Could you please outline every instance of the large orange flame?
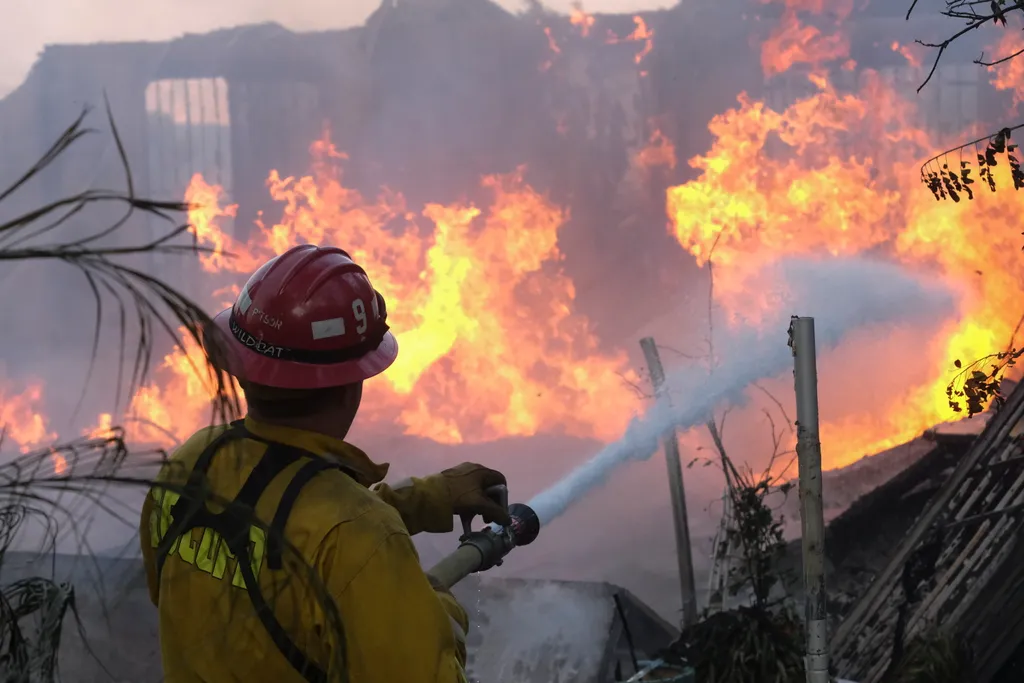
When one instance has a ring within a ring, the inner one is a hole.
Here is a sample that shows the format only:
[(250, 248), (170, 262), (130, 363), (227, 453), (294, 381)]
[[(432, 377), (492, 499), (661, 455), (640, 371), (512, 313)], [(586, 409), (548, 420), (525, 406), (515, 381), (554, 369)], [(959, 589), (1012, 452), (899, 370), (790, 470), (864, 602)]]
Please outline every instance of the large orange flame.
[[(708, 124), (715, 141), (707, 152), (688, 161), (699, 177), (668, 190), (666, 204), (671, 234), (702, 265), (715, 262), (715, 302), (738, 318), (754, 320), (777, 305), (749, 284), (753, 273), (782, 257), (882, 253), (913, 268), (937, 274), (966, 295), (959, 318), (918, 348), (929, 375), (897, 392), (863, 397), (868, 406), (822, 425), (823, 437), (831, 444), (826, 465), (839, 466), (912, 437), (935, 423), (953, 418), (943, 391), (956, 358), (973, 359), (1002, 348), (1013, 334), (1024, 289), (1024, 272), (1014, 220), (1017, 195), (994, 198), (981, 189), (975, 202), (936, 202), (918, 183), (918, 163), (941, 146), (917, 126), (913, 104), (866, 70), (856, 93), (837, 92), (824, 69), (832, 61), (851, 69), (840, 21), (851, 9), (851, 1), (827, 4), (837, 31), (800, 24), (799, 12), (823, 12), (825, 0), (788, 0), (781, 20), (762, 47), (762, 67), (768, 77), (801, 65), (817, 92), (776, 111), (746, 95)], [(284, 177), (270, 171), (266, 187), (283, 212), (276, 224), (258, 224), (244, 243), (226, 232), (236, 212), (217, 187), (195, 175), (186, 196), (196, 239), (212, 251), (201, 259), (217, 307), (258, 264), (298, 243), (339, 244), (364, 265), (389, 303), (390, 323), (401, 341), (400, 359), (381, 379), (368, 383), (367, 418), (379, 424), (397, 424), (404, 432), (451, 444), (554, 431), (606, 440), (618, 435), (636, 405), (624, 354), (602, 351), (588, 321), (574, 309), (575, 287), (562, 270), (558, 236), (567, 213), (525, 182), (522, 170), (481, 180), (488, 202), (410, 207), (395, 193), (370, 199), (343, 184), (343, 157), (326, 138), (312, 145), (312, 171), (305, 177)], [(140, 439), (171, 446), (209, 419), (211, 384), (199, 349), (188, 343), (165, 357), (154, 382), (133, 397), (129, 425)], [(673, 168), (677, 161), (670, 141), (656, 129), (646, 147), (635, 153), (635, 166)], [(641, 41), (637, 64), (651, 51), (651, 32), (639, 16), (633, 34), (610, 42)], [(578, 8), (569, 21), (587, 36), (594, 22)], [(29, 441), (43, 434), (28, 413), (19, 419)], [(1020, 79), (1005, 70), (993, 77), (997, 87), (1014, 88)], [(563, 51), (547, 27), (550, 57)], [(915, 55), (899, 45), (890, 46), (912, 60)]]
[[(976, 202), (937, 202), (919, 187), (919, 162), (939, 145), (915, 126), (913, 106), (866, 71), (858, 94), (838, 94), (823, 76), (810, 76), (819, 92), (777, 112), (742, 94), (737, 107), (714, 118), (709, 126), (716, 140), (710, 151), (688, 162), (702, 173), (695, 181), (670, 189), (667, 200), (673, 235), (701, 262), (715, 261), (715, 298), (728, 310), (751, 318), (773, 306), (748, 285), (747, 278), (760, 266), (786, 255), (848, 255), (881, 251), (916, 268), (940, 272), (951, 285), (970, 294), (958, 321), (951, 321), (941, 338), (920, 349), (931, 361), (931, 378), (896, 395), (872, 399), (872, 426), (853, 418), (822, 427), (823, 437), (843, 448), (829, 463), (835, 466), (909, 439), (930, 425), (959, 417), (949, 408), (944, 391), (956, 358), (974, 359), (1002, 349), (1015, 331), (1024, 294), (1024, 265), (1019, 252), (1019, 231), (1012, 224), (1019, 196), (1001, 196), (998, 201), (981, 190)], [(890, 146), (901, 152), (883, 160), (875, 156)], [(975, 226), (987, 225), (982, 238)]]
[[(561, 270), (558, 234), (565, 213), (524, 182), (522, 171), (484, 178), (481, 185), (494, 198), (488, 207), (427, 205), (418, 216), (407, 211), (401, 197), (393, 194), (370, 202), (341, 182), (340, 155), (326, 138), (312, 145), (313, 174), (299, 178), (283, 178), (274, 170), (266, 182), (271, 196), (282, 205), (282, 219), (274, 225), (260, 225), (247, 245), (235, 244), (216, 227), (218, 219), (234, 214), (220, 205), (223, 191), (194, 176), (188, 194), (194, 204), (190, 217), (198, 240), (214, 249), (228, 249), (239, 258), (205, 258), (206, 271), (248, 273), (265, 260), (299, 243), (342, 244), (372, 275), (375, 285), (389, 301), (389, 323), (401, 342), (399, 359), (380, 381), (367, 385), (374, 411), (392, 410), (407, 433), (451, 443), (558, 430), (574, 435), (611, 438), (620, 432), (634, 407), (624, 355), (603, 355), (586, 319), (573, 312), (574, 286)], [(182, 439), (207, 416), (211, 385), (197, 348), (190, 345), (165, 357), (160, 383), (143, 388), (132, 403), (141, 437), (159, 443)]]

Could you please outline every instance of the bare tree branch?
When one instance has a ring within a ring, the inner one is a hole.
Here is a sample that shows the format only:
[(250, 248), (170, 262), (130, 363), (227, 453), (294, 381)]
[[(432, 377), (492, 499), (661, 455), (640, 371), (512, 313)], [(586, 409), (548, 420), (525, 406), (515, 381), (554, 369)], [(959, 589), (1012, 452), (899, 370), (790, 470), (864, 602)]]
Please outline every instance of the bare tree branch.
[(997, 60), (990, 62), (984, 61), (984, 52), (979, 58), (973, 61), (974, 63), (982, 66), (990, 67), (1007, 62), (1024, 53), (1024, 49), (1020, 49), (1013, 53)]
[[(1016, 11), (1024, 10), (1024, 0), (1007, 4), (1007, 0), (947, 0), (946, 9), (940, 13), (948, 17), (967, 21), (966, 26), (939, 43), (930, 43), (919, 40), (915, 41), (920, 45), (938, 50), (926, 78), (917, 89), (919, 93), (931, 80), (946, 49), (956, 40), (990, 22), (1006, 25), (1006, 15)], [(978, 13), (975, 8), (983, 4), (989, 7), (988, 13)], [(908, 20), (918, 1), (913, 0), (906, 16)], [(998, 63), (1013, 58), (1011, 57), (993, 63)], [(975, 62), (982, 63), (980, 59)]]
[(787, 423), (788, 431), (792, 432), (794, 431), (793, 424), (793, 420), (788, 415), (786, 410), (777, 397), (765, 388), (758, 382), (754, 382), (753, 386), (765, 394), (778, 408)]

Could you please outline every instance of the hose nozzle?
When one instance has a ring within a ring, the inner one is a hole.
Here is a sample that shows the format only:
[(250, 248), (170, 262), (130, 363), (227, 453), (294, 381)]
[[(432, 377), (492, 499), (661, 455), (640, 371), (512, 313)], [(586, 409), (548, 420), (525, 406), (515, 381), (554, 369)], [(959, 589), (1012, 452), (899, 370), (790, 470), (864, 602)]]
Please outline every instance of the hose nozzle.
[(428, 571), (438, 582), (449, 588), (469, 574), (489, 569), (502, 564), (504, 557), (516, 547), (530, 544), (537, 538), (540, 528), (540, 520), (533, 509), (521, 502), (507, 506), (512, 522), (506, 527), (495, 524), (491, 524), (478, 531), (470, 531), (466, 526), (459, 548)]
[(508, 506), (508, 510), (512, 521), (509, 528), (515, 546), (524, 546), (533, 542), (539, 534), (540, 526), (540, 521), (535, 511), (527, 505), (522, 503), (515, 503)]

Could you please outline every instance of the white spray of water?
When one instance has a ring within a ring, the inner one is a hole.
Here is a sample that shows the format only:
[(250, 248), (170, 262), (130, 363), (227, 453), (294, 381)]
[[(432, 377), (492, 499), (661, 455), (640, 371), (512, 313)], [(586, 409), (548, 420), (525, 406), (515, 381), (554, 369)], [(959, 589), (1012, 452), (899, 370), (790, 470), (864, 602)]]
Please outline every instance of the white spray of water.
[(780, 305), (777, 310), (785, 311), (762, 322), (758, 327), (717, 325), (716, 344), (719, 365), (713, 375), (696, 366), (672, 374), (667, 380), (668, 399), (659, 400), (640, 418), (633, 419), (622, 438), (606, 446), (593, 457), (527, 503), (545, 525), (557, 518), (574, 502), (605, 482), (612, 471), (626, 462), (649, 459), (658, 449), (658, 438), (674, 424), (683, 431), (707, 421), (716, 405), (741, 399), (744, 389), (759, 379), (777, 376), (792, 367), (792, 354), (786, 343), (790, 313), (814, 317), (818, 351), (836, 346), (845, 335), (856, 328), (889, 324), (933, 322), (947, 317), (956, 309), (954, 294), (941, 282), (912, 276), (895, 265), (861, 259), (821, 261), (787, 260), (774, 265), (765, 275), (779, 288), (774, 294)]

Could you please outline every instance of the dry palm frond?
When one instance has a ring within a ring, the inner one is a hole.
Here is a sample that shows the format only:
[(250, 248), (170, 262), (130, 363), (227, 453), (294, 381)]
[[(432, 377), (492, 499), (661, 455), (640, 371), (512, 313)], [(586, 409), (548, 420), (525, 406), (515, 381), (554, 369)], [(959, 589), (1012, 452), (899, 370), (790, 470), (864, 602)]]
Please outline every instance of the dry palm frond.
[[(57, 657), (65, 614), (69, 608), (74, 610), (74, 594), (72, 586), (41, 577), (31, 577), (6, 585), (0, 593), (0, 670), (7, 672), (7, 681), (52, 681), (57, 668)], [(26, 626), (26, 620), (33, 627), (30, 631)]]
[[(116, 406), (120, 404), (123, 389), (129, 397), (145, 382), (152, 362), (153, 345), (163, 334), (176, 344), (183, 344), (179, 329), (201, 346), (209, 318), (197, 304), (162, 280), (122, 262), (125, 256), (161, 253), (186, 255), (206, 251), (194, 243), (174, 244), (177, 238), (188, 235), (189, 225), (174, 220), (190, 207), (181, 202), (138, 198), (130, 168), (108, 104), (107, 117), (124, 172), (126, 190), (90, 189), (62, 198), (0, 222), (0, 261), (17, 262), (46, 260), (63, 262), (81, 273), (96, 306), (89, 376), (95, 364), (106, 307), (112, 306), (119, 321), (120, 338)], [(63, 622), (68, 609), (76, 616), (73, 587), (45, 577), (31, 577), (5, 584), (4, 560), (14, 538), (29, 519), (43, 524), (43, 551), (55, 552), (58, 535), (70, 532), (85, 543), (81, 528), (87, 524), (88, 508), (102, 510), (136, 523), (138, 511), (128, 509), (110, 487), (133, 486), (144, 489), (153, 485), (152, 475), (131, 471), (122, 432), (116, 428), (105, 438), (81, 439), (24, 454), (0, 466), (0, 682), (54, 681)], [(0, 189), (0, 203), (37, 181), (44, 170), (57, 163), (82, 137), (96, 132), (85, 127), (86, 109), (24, 174), (6, 189)], [(158, 238), (109, 247), (110, 238), (122, 235), (131, 225), (129, 219), (139, 214), (153, 216), (167, 223), (167, 230)], [(216, 391), (210, 420), (224, 421), (238, 414), (239, 404), (231, 380), (211, 363)], [(122, 206), (123, 214), (111, 224), (96, 229), (82, 228), (85, 209), (99, 205)], [(78, 237), (63, 241), (54, 238), (59, 227), (78, 226)], [(151, 466), (161, 460), (133, 452), (131, 465)], [(62, 476), (53, 475), (53, 463), (58, 458), (71, 468)]]
[[(96, 358), (106, 303), (113, 302), (119, 321), (120, 348), (117, 385), (119, 403), (128, 363), (127, 349), (135, 348), (126, 389), (128, 397), (145, 381), (151, 365), (154, 341), (161, 332), (180, 345), (179, 328), (202, 346), (202, 333), (209, 321), (207, 314), (187, 297), (162, 280), (118, 261), (123, 257), (141, 254), (196, 254), (207, 250), (194, 242), (188, 244), (174, 243), (178, 238), (189, 235), (189, 226), (174, 219), (190, 208), (180, 201), (160, 201), (138, 197), (126, 154), (108, 105), (107, 117), (125, 176), (126, 190), (89, 189), (51, 202), (0, 223), (0, 261), (54, 260), (63, 262), (81, 272), (95, 304), (95, 322), (92, 343), (92, 361)], [(84, 110), (32, 167), (9, 187), (0, 191), (0, 202), (12, 196), (39, 177), (43, 170), (55, 163), (82, 137), (97, 132), (83, 126), (89, 110)], [(96, 205), (114, 205), (124, 207), (122, 216), (109, 226), (85, 231), (85, 236), (67, 241), (46, 241), (57, 229), (77, 219), (81, 222), (83, 210)], [(138, 214), (154, 216), (167, 224), (167, 230), (157, 238), (123, 246), (104, 246), (103, 241), (126, 230), (130, 219)], [(238, 402), (232, 384), (221, 371), (211, 368), (216, 385), (216, 397), (213, 403), (216, 420), (238, 413)], [(129, 316), (134, 316), (136, 339), (129, 339)]]

